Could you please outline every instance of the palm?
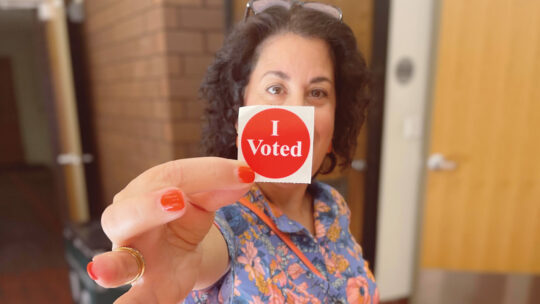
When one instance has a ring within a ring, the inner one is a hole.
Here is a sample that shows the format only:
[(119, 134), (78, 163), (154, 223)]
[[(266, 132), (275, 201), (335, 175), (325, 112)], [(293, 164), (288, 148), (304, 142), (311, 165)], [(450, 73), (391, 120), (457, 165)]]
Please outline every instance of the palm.
[(143, 279), (140, 280), (133, 284), (133, 288), (140, 288), (150, 292), (156, 303), (175, 303), (186, 297), (188, 293), (192, 290), (198, 276), (199, 266), (202, 258), (202, 254), (199, 248), (186, 248), (185, 243), (179, 239), (170, 228), (164, 227), (156, 231), (148, 232), (148, 235), (141, 236), (142, 238), (133, 244), (134, 247), (139, 248), (143, 251), (146, 264), (146, 270)]

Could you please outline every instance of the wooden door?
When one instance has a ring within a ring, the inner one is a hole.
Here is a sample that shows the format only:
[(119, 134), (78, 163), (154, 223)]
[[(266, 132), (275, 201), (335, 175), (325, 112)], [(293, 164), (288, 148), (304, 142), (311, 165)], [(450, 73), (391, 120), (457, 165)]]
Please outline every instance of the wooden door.
[(7, 165), (20, 164), (24, 163), (24, 152), (22, 144), (21, 135), (19, 124), (19, 118), (15, 93), (15, 86), (11, 61), (11, 59), (3, 56), (0, 60), (0, 137), (1, 141), (0, 148), (0, 165)]
[[(364, 203), (364, 189), (365, 171), (349, 169), (344, 172), (340, 172), (337, 169), (331, 174), (319, 177), (319, 179), (334, 186), (344, 194), (351, 210), (351, 223), (350, 228), (357, 241), (361, 243), (362, 237), (362, 230)], [(369, 64), (371, 55), (372, 12), (373, 0), (324, 0), (319, 2), (331, 4), (340, 7), (343, 12), (343, 21), (350, 26), (356, 37), (359, 48)], [(367, 123), (364, 123), (358, 139), (358, 146), (355, 152), (355, 160), (365, 163), (367, 148)], [(241, 21), (245, 11), (247, 0), (233, 0), (233, 14), (232, 18), (234, 23)]]
[(436, 66), (430, 149), (431, 154), (440, 153), (458, 165), (454, 170), (429, 171), (427, 177), (421, 246), (421, 267), (454, 270), (504, 272), (540, 273), (540, 2), (523, 0), (444, 0), (441, 5), (438, 50)]

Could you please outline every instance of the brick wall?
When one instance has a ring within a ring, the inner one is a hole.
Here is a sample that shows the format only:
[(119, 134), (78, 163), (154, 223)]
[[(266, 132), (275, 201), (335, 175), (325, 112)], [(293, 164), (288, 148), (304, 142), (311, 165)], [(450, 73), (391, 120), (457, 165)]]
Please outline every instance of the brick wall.
[(224, 29), (224, 9), (222, 0), (85, 0), (86, 18), (85, 27), (91, 84), (91, 94), (98, 149), (98, 162), (106, 202), (111, 202), (114, 194), (121, 190), (129, 181), (148, 168), (171, 159), (198, 156), (199, 150), (202, 104), (198, 99), (198, 88), (203, 75), (215, 52), (222, 45)]

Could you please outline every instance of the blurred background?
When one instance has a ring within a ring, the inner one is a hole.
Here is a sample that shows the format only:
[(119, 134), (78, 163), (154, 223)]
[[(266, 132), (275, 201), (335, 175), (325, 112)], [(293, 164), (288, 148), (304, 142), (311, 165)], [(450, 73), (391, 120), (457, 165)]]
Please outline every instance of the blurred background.
[[(360, 243), (378, 281), (382, 303), (462, 303), (527, 304), (540, 303), (540, 6), (539, 0), (323, 0), (340, 7), (374, 73), (373, 97), (351, 169), (321, 178), (339, 189), (347, 197), (352, 213), (351, 231)], [(99, 226), (100, 213), (129, 181), (150, 167), (173, 159), (198, 156), (203, 104), (198, 99), (198, 85), (231, 26), (243, 17), (246, 0), (0, 0), (0, 303), (110, 303), (126, 289), (104, 290), (86, 276), (86, 265), (92, 256), (110, 247)]]

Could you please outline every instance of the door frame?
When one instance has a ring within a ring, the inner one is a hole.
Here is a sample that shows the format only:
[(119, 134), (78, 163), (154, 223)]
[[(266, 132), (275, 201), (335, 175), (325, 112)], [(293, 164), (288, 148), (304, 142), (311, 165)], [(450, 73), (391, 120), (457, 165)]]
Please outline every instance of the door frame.
[(435, 0), (419, 0), (401, 1), (393, 0), (390, 4), (390, 10), (385, 94), (382, 145), (377, 234), (375, 274), (379, 287), (381, 301), (388, 301), (411, 298), (413, 294), (417, 273), (418, 242), (422, 210), (423, 188), (425, 176), (425, 164), (429, 135), (429, 121), (434, 71), (435, 47), (437, 31), (439, 2)]

